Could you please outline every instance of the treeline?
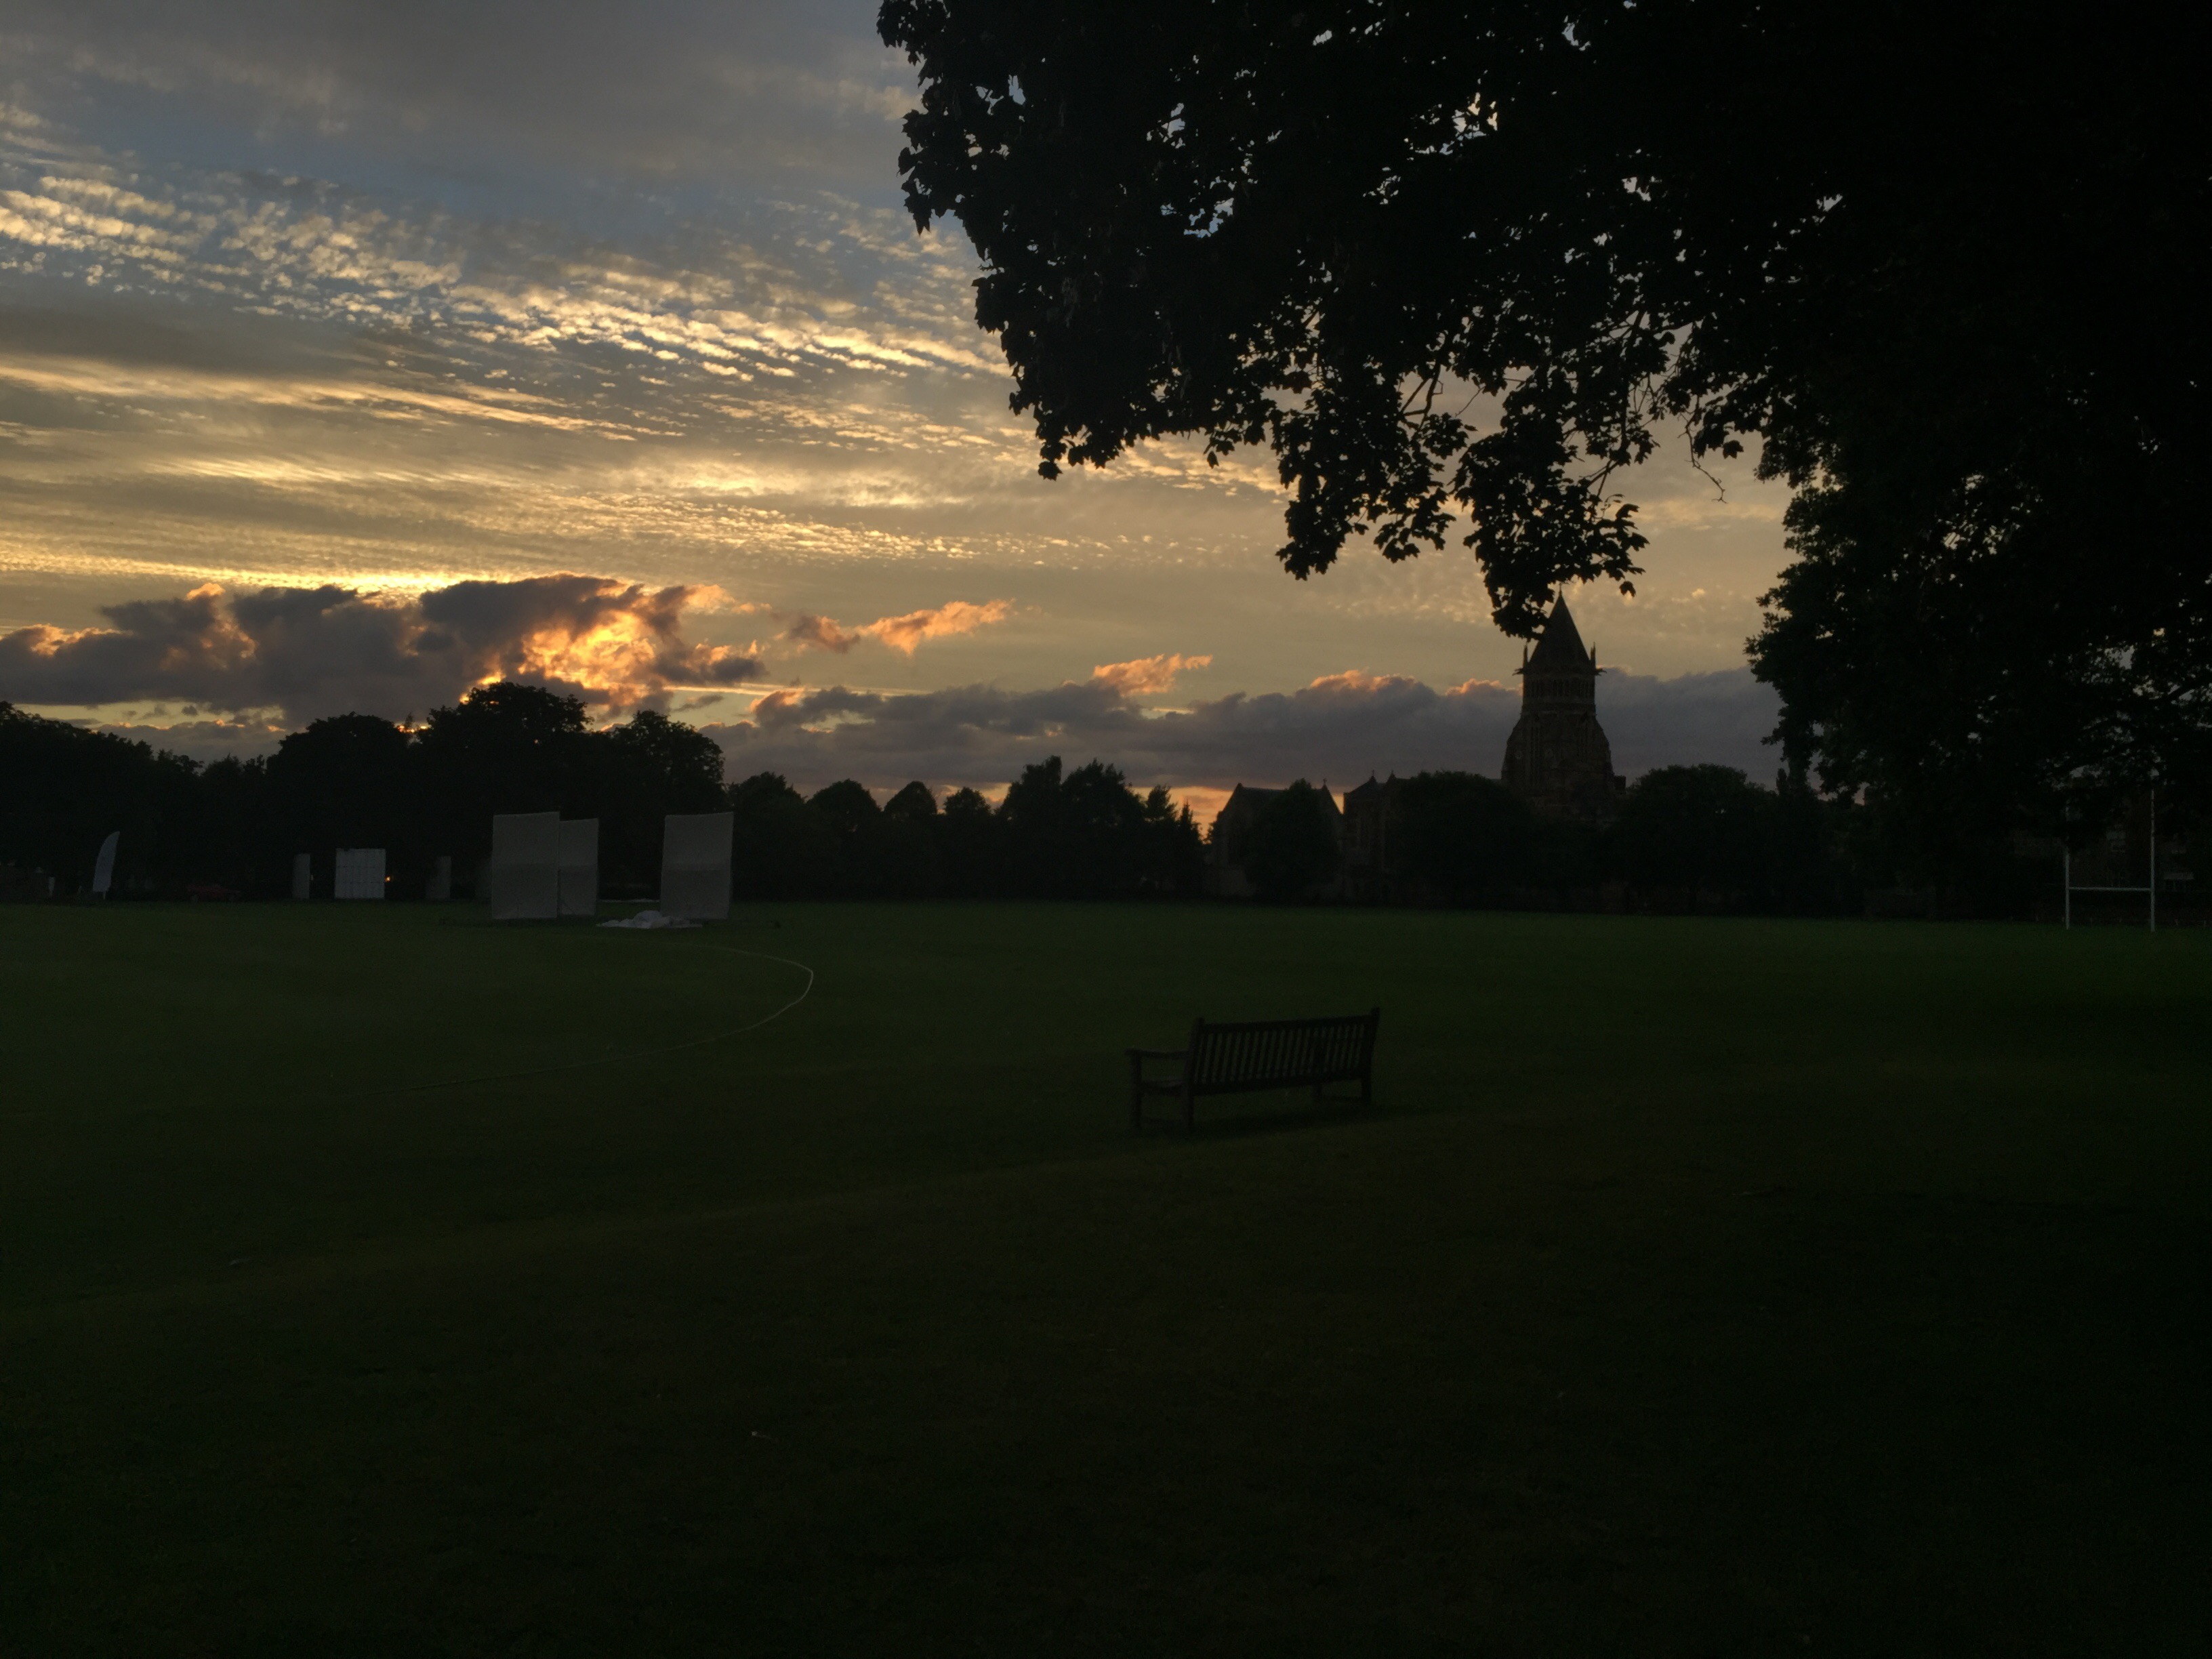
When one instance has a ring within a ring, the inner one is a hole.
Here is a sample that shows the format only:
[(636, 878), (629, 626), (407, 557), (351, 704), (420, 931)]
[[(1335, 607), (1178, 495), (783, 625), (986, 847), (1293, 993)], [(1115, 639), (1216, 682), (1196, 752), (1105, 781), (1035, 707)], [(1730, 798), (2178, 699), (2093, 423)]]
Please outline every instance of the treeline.
[(1931, 856), (1917, 825), (1875, 800), (1826, 798), (1785, 775), (1765, 789), (1734, 768), (1700, 764), (1655, 769), (1628, 788), (1612, 822), (1599, 826), (1543, 817), (1496, 780), (1462, 772), (1435, 772), (1390, 781), (1376, 799), (1349, 799), (1342, 823), (1320, 792), (1302, 781), (1277, 793), (1244, 823), (1219, 824), (1221, 857), (1241, 871), (1262, 899), (1519, 908), (1656, 909), (1696, 913), (1861, 914), (1875, 900), (1908, 894), (1931, 915), (2026, 915), (2054, 881), (2055, 854), (1994, 839), (1957, 860)]
[(865, 787), (848, 780), (805, 797), (773, 773), (725, 786), (722, 750), (707, 736), (650, 710), (594, 732), (579, 700), (506, 681), (477, 688), (411, 730), (370, 714), (317, 720), (265, 757), (205, 763), (0, 706), (0, 878), (16, 896), (68, 896), (88, 886), (94, 850), (108, 830), (122, 831), (113, 891), (125, 896), (286, 895), (295, 854), (311, 854), (317, 893), (328, 894), (335, 848), (384, 848), (393, 897), (419, 896), (439, 857), (449, 857), (461, 892), (487, 858), (494, 813), (550, 811), (599, 820), (600, 890), (605, 896), (648, 898), (657, 894), (664, 815), (730, 810), (735, 814), (734, 890), (743, 897), (1122, 896), (1193, 895), (1201, 888), (1204, 847), (1196, 823), (1159, 788), (1139, 797), (1116, 769), (1097, 762), (1065, 773), (1058, 758), (1027, 769), (996, 807), (972, 789), (954, 790), (941, 804), (923, 783), (911, 783), (880, 807)]
[(725, 785), (721, 750), (697, 731), (647, 710), (603, 731), (590, 730), (582, 703), (538, 688), (502, 682), (479, 687), (412, 729), (362, 714), (316, 720), (265, 757), (203, 763), (0, 705), (0, 891), (21, 898), (84, 890), (101, 837), (122, 830), (115, 890), (121, 896), (285, 895), (295, 853), (312, 855), (317, 894), (329, 893), (334, 848), (385, 848), (393, 897), (418, 896), (438, 858), (449, 855), (461, 895), (487, 856), (494, 813), (550, 810), (599, 821), (601, 892), (611, 898), (656, 896), (664, 814), (729, 810), (735, 814), (733, 890), (741, 898), (1187, 896), (1217, 889), (1233, 867), (1264, 900), (1856, 915), (1875, 894), (1916, 890), (1941, 914), (2023, 915), (2053, 881), (2054, 858), (2027, 857), (2008, 842), (1970, 848), (1966, 858), (1931, 862), (1925, 837), (1879, 801), (1826, 799), (1787, 780), (1768, 790), (1721, 766), (1661, 768), (1630, 787), (1613, 823), (1599, 828), (1542, 818), (1493, 779), (1451, 771), (1395, 781), (1341, 819), (1319, 791), (1302, 784), (1277, 793), (1255, 816), (1217, 825), (1213, 842), (1159, 788), (1140, 796), (1110, 764), (1030, 766), (996, 806), (969, 788), (939, 799), (917, 781), (880, 805), (851, 780), (805, 796), (772, 773)]
[(863, 785), (845, 780), (804, 799), (779, 775), (763, 773), (730, 787), (734, 817), (734, 886), (741, 895), (763, 898), (818, 896), (1015, 896), (1082, 898), (1195, 896), (1203, 888), (1204, 843), (1188, 808), (1178, 808), (1161, 787), (1139, 798), (1116, 768), (1096, 761), (1069, 771), (1056, 757), (1025, 769), (995, 808), (973, 788), (954, 789), (940, 804), (924, 783), (910, 782), (878, 808)]

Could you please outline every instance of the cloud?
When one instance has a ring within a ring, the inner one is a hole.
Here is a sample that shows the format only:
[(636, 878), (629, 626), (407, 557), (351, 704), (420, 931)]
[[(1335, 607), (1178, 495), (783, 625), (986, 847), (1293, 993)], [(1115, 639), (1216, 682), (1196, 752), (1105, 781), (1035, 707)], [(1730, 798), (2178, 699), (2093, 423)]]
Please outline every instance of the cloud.
[(284, 726), (252, 717), (236, 720), (188, 720), (161, 726), (125, 720), (95, 725), (92, 729), (147, 744), (155, 750), (179, 754), (202, 763), (233, 758), (244, 759), (273, 751), (289, 732)]
[(1769, 781), (1782, 763), (1779, 748), (1765, 741), (1779, 721), (1778, 694), (1740, 668), (1661, 678), (1608, 671), (1599, 681), (1599, 714), (1612, 745), (1616, 769), (1632, 778), (1659, 765), (1710, 763), (1737, 767), (1757, 781)]
[(91, 7), (55, 0), (10, 0), (7, 40), (15, 65), (70, 84), (84, 99), (125, 96), (250, 130), (362, 145), (416, 163), (481, 171), (562, 164), (591, 173), (665, 182), (775, 169), (851, 186), (888, 179), (912, 72), (872, 37), (870, 0), (750, 0), (740, 5), (702, 6), (680, 0), (481, 0), (459, 7), (438, 0), (112, 0)]
[(1012, 610), (1011, 601), (995, 599), (981, 605), (955, 600), (936, 610), (919, 610), (899, 616), (880, 619), (860, 630), (910, 657), (921, 641), (928, 639), (963, 635), (1005, 620)]
[(1169, 653), (1095, 666), (1091, 680), (1108, 685), (1125, 697), (1160, 693), (1170, 690), (1181, 672), (1206, 669), (1214, 660), (1210, 654), (1193, 656)]
[[(811, 650), (852, 635), (912, 653), (930, 631), (871, 636), (848, 624), (941, 594), (997, 594), (1053, 614), (1054, 629), (990, 629), (957, 648), (962, 676), (1029, 687), (1162, 646), (1161, 607), (1236, 633), (1245, 684), (1287, 687), (1351, 661), (1416, 665), (1438, 687), (1506, 662), (1474, 562), (1454, 554), (1394, 567), (1370, 558), (1294, 591), (1274, 573), (1283, 501), (1263, 450), (1211, 466), (1195, 441), (1141, 445), (1109, 471), (1042, 483), (998, 344), (974, 324), (975, 257), (954, 224), (919, 237), (896, 201), (895, 112), (911, 100), (911, 70), (873, 40), (874, 1), (489, 0), (464, 8), (417, 0), (14, 0), (0, 18), (0, 584), (17, 596), (0, 622), (93, 623), (116, 592), (178, 593), (210, 579), (240, 594), (271, 583), (380, 594), (483, 580), (616, 569), (653, 587), (716, 579), (789, 615), (836, 605)], [(1670, 672), (1735, 662), (1782, 554), (1774, 525), (1685, 512), (1650, 586), (1598, 635), (1612, 659)], [(1707, 594), (1670, 606), (1662, 588), (1692, 574)], [(1711, 488), (1678, 466), (1685, 501)], [(1749, 550), (1714, 575), (1718, 545)]]
[(220, 711), (278, 710), (291, 723), (355, 709), (395, 718), (448, 702), (481, 681), (506, 677), (540, 684), (612, 709), (665, 702), (671, 687), (731, 686), (760, 677), (759, 660), (733, 649), (684, 640), (684, 611), (724, 602), (719, 590), (679, 586), (653, 589), (599, 577), (566, 574), (510, 580), (465, 580), (412, 594), (365, 592), (332, 584), (313, 588), (265, 587), (234, 595), (209, 582), (179, 598), (103, 606), (110, 627), (69, 630), (36, 624), (0, 636), (0, 699), (33, 705), (97, 705), (166, 698)]
[(863, 641), (874, 641), (911, 657), (922, 641), (929, 639), (964, 635), (1005, 620), (1013, 611), (1011, 601), (995, 599), (982, 604), (956, 600), (937, 608), (918, 610), (897, 616), (886, 617), (848, 630), (830, 617), (805, 613), (791, 614), (781, 637), (799, 646), (843, 655)]
[[(611, 246), (577, 229), (454, 217), (426, 203), (398, 203), (326, 181), (234, 175), (145, 177), (100, 151), (65, 170), (0, 161), (0, 270), (81, 281), (91, 289), (140, 289), (177, 301), (208, 298), (259, 314), (386, 330), (396, 344), (410, 331), (436, 331), (443, 352), (400, 351), (441, 386), (455, 363), (495, 350), (599, 369), (616, 362), (638, 386), (667, 367), (714, 370), (720, 378), (698, 383), (727, 397), (750, 382), (758, 398), (778, 377), (848, 371), (896, 377), (917, 371), (999, 377), (1004, 368), (965, 315), (969, 263), (957, 236), (921, 242), (886, 210), (866, 210), (834, 197), (804, 204), (763, 204), (707, 223), (650, 208), (624, 246)], [(682, 425), (686, 415), (673, 398), (657, 414)]]
[[(759, 701), (748, 720), (705, 727), (725, 749), (731, 776), (775, 770), (811, 788), (848, 775), (878, 787), (919, 778), (935, 785), (1000, 783), (1052, 753), (1075, 763), (1097, 757), (1121, 765), (1135, 782), (1218, 790), (1241, 781), (1278, 784), (1300, 775), (1342, 788), (1370, 775), (1455, 769), (1495, 775), (1520, 704), (1516, 691), (1477, 679), (1442, 691), (1407, 677), (1349, 672), (1322, 677), (1291, 693), (1234, 694), (1163, 714), (1137, 706), (1131, 690), (1102, 677), (1026, 692), (978, 684), (904, 696), (836, 687), (776, 692)], [(1739, 767), (1759, 779), (1773, 770), (1774, 751), (1759, 741), (1775, 722), (1774, 695), (1741, 670), (1667, 680), (1612, 674), (1601, 682), (1601, 715), (1613, 740), (1616, 768), (1632, 777), (1657, 765), (1711, 762)]]

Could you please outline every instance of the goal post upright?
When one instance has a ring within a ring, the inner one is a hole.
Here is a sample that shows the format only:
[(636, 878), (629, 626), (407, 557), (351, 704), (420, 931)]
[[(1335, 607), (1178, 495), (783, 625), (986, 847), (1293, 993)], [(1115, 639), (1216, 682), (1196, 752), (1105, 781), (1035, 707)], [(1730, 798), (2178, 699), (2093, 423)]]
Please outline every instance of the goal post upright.
[(2142, 893), (2148, 896), (2148, 924), (2149, 932), (2156, 933), (2158, 883), (2155, 793), (2154, 787), (2148, 793), (2148, 884), (2144, 885), (2087, 884), (2077, 886), (2071, 879), (2071, 847), (2062, 845), (2063, 927), (2071, 930), (2071, 897), (2075, 891), (2105, 893)]

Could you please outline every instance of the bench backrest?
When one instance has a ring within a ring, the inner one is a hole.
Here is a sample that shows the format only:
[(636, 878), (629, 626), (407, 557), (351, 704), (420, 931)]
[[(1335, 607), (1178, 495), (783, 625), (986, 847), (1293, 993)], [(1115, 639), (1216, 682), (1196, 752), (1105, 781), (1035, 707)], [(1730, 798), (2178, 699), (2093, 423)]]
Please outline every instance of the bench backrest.
[(1360, 1015), (1316, 1019), (1236, 1023), (1195, 1022), (1192, 1033), (1188, 1075), (1196, 1092), (1218, 1088), (1282, 1086), (1360, 1079), (1370, 1066), (1380, 1009)]

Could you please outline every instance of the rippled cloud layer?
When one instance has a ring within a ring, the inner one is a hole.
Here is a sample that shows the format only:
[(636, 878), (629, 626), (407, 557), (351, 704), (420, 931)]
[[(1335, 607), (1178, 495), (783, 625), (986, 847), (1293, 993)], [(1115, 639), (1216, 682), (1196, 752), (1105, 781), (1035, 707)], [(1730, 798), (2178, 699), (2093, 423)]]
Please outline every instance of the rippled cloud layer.
[[(750, 696), (832, 668), (892, 701), (969, 684), (1073, 685), (1127, 713), (1173, 698), (1176, 685), (1305, 686), (1356, 660), (1437, 686), (1507, 675), (1519, 649), (1493, 631), (1478, 571), (1455, 551), (1397, 568), (1355, 556), (1324, 581), (1291, 584), (1274, 568), (1281, 497), (1262, 457), (1212, 468), (1188, 446), (1152, 445), (1100, 474), (1042, 483), (996, 345), (972, 324), (974, 256), (955, 231), (918, 236), (897, 204), (894, 160), (911, 70), (872, 38), (873, 0), (699, 4), (689, 0), (490, 0), (462, 8), (416, 0), (15, 0), (0, 20), (0, 695), (59, 709), (147, 705), (210, 752), (313, 712), (419, 710), (490, 672), (535, 672), (616, 709), (647, 698), (700, 719)], [(1644, 479), (1653, 572), (1633, 602), (1578, 603), (1609, 662), (1663, 675), (1735, 665), (1780, 556), (1774, 491), (1714, 489), (1682, 466)], [(530, 655), (520, 611), (444, 638), (428, 613), (462, 592), (611, 609)], [(333, 643), (320, 683), (264, 623)], [(809, 754), (834, 736), (807, 721), (775, 729)], [(712, 664), (759, 664), (753, 678), (716, 679)], [(687, 595), (657, 624), (648, 602)], [(840, 714), (840, 731), (892, 715)]]

